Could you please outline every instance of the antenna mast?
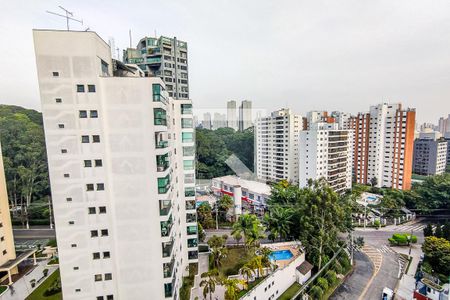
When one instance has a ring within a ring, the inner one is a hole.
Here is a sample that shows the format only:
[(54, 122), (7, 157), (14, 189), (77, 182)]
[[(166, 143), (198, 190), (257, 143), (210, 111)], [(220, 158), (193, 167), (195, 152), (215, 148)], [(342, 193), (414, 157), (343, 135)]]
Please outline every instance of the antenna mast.
[(80, 23), (83, 24), (83, 22), (84, 21), (73, 18), (73, 12), (68, 11), (68, 10), (61, 6), (57, 6), (66, 13), (64, 15), (57, 13), (49, 11), (46, 11), (47, 13), (52, 14), (57, 16), (62, 17), (66, 19), (66, 24), (68, 32), (69, 30), (69, 20), (75, 21)]
[(130, 48), (132, 48), (132, 36), (131, 29), (129, 29), (129, 36)]

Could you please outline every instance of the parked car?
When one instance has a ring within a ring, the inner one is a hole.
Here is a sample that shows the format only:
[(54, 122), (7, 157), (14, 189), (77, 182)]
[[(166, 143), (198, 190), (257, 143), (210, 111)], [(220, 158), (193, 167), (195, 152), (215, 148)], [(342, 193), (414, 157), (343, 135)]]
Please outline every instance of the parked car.
[(383, 290), (382, 294), (382, 298), (380, 299), (385, 300), (392, 300), (393, 298), (393, 294), (394, 294), (393, 290), (392, 290), (389, 288), (385, 287)]

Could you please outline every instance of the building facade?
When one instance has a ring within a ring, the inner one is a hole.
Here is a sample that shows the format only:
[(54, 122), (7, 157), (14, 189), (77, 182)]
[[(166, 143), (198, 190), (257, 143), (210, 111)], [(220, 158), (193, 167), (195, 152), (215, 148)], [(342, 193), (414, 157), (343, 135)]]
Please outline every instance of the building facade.
[(211, 130), (212, 128), (212, 120), (211, 113), (208, 112), (203, 114), (202, 128)]
[(300, 187), (306, 187), (310, 179), (316, 180), (321, 178), (325, 179), (333, 190), (337, 192), (342, 192), (351, 188), (352, 178), (352, 130), (340, 130), (338, 123), (313, 123), (309, 131), (300, 131), (299, 156), (299, 183)]
[(413, 171), (415, 174), (422, 175), (437, 175), (445, 173), (447, 158), (447, 142), (444, 138), (436, 139), (419, 138), (414, 141)]
[(227, 127), (232, 128), (237, 131), (239, 128), (238, 123), (237, 108), (236, 101), (232, 100), (227, 102)]
[(215, 129), (227, 127), (226, 114), (214, 113), (213, 125), (213, 129)]
[(376, 183), (377, 187), (389, 187), (407, 190), (411, 188), (412, 163), (413, 157), (415, 122), (415, 109), (403, 108), (401, 104), (381, 104), (371, 107), (369, 113), (359, 113), (352, 121), (352, 125), (354, 132), (354, 176), (356, 182), (362, 184)]
[(131, 64), (137, 64), (144, 72), (147, 77), (160, 77), (164, 82), (169, 96), (178, 99), (189, 99), (188, 57), (187, 43), (176, 38), (172, 38), (161, 36), (159, 38), (145, 37), (140, 40), (136, 48), (129, 48), (124, 51), (123, 62)]
[(302, 128), (302, 117), (292, 113), (291, 109), (282, 109), (271, 113), (269, 117), (262, 117), (257, 119), (255, 125), (255, 165), (256, 174), (259, 180), (273, 181), (286, 180), (298, 183), (298, 177), (299, 171), (298, 167), (299, 133)]
[(253, 126), (252, 115), (252, 102), (247, 100), (243, 100), (245, 101), (242, 101), (240, 106), (239, 109), (239, 130), (242, 131)]
[(16, 254), (13, 235), (11, 219), (10, 214), (8, 197), (7, 188), (5, 177), (2, 153), (1, 144), (0, 145), (0, 268), (2, 268), (0, 272), (0, 280), (6, 279), (9, 275), (18, 273), (17, 267), (10, 268), (9, 270), (3, 270), (2, 267), (9, 262), (16, 260)]
[(193, 126), (192, 104), (190, 100), (174, 100), (168, 96), (163, 80), (157, 77), (148, 77), (135, 65), (127, 65), (111, 59), (109, 46), (94, 32), (35, 30), (33, 34), (45, 133), (63, 293), (64, 299), (144, 299), (151, 295), (156, 299), (179, 299), (178, 291), (182, 284), (182, 277), (190, 263), (197, 263), (197, 229), (195, 203), (195, 150)]

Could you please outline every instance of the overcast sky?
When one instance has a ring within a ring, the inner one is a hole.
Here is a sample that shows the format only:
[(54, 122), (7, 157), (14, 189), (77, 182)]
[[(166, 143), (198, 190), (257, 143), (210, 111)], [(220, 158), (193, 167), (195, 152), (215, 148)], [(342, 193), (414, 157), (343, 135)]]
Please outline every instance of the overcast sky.
[(364, 0), (342, 1), (294, 0), (290, 1), (170, 0), (122, 1), (112, 0), (88, 1), (0, 0), (0, 102), (40, 109), (32, 36), (32, 28), (65, 29), (65, 19), (46, 14), (45, 10), (58, 11), (57, 5), (61, 5), (75, 12), (75, 17), (84, 19), (84, 26), (73, 23), (72, 28), (79, 30), (88, 27), (104, 38), (114, 37), (117, 47), (122, 49), (129, 45), (128, 30), (132, 29), (133, 45), (142, 37), (158, 35), (174, 36), (189, 43), (190, 94), (197, 109), (224, 108), (227, 100), (252, 100), (254, 107), (270, 110), (288, 106), (300, 115), (310, 110), (338, 110), (352, 112), (367, 111), (370, 105), (382, 102), (400, 102), (417, 109), (418, 122), (436, 122), (439, 117), (450, 113), (450, 1), (387, 0), (383, 1)]

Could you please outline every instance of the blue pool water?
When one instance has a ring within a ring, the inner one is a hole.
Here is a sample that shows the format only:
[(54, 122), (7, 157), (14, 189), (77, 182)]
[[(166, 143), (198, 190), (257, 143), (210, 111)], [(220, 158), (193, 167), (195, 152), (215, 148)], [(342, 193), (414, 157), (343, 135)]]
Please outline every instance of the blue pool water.
[(278, 250), (280, 251), (275, 251), (270, 254), (269, 257), (272, 260), (288, 260), (292, 258), (293, 256), (292, 252), (289, 250)]

